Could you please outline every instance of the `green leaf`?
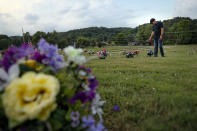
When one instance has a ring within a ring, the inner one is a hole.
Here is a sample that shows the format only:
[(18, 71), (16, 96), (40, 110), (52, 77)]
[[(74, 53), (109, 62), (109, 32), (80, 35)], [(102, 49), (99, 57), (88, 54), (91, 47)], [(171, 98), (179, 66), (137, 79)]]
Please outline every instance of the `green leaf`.
[(66, 120), (65, 119), (66, 111), (65, 110), (57, 109), (52, 115), (50, 119), (49, 120), (50, 123), (53, 128), (53, 130), (57, 131), (61, 129)]
[(54, 69), (50, 66), (48, 66), (43, 68), (38, 72), (47, 73), (53, 73), (54, 71)]
[(65, 117), (64, 116), (66, 115), (66, 111), (65, 110), (57, 109), (54, 113), (52, 117), (57, 120), (61, 122), (64, 122), (65, 121)]
[(66, 88), (64, 91), (64, 95), (68, 97), (69, 98), (71, 98), (75, 93), (75, 89), (68, 87), (70, 88)]
[(20, 69), (20, 75), (24, 74), (26, 72), (31, 71), (36, 72), (36, 70), (23, 64), (21, 64), (19, 65)]
[(69, 121), (71, 120), (70, 115), (72, 111), (72, 109), (70, 107), (68, 111), (66, 114), (65, 119)]
[(57, 131), (61, 129), (63, 125), (62, 124), (60, 121), (53, 119), (49, 119), (49, 123), (50, 123), (54, 131)]

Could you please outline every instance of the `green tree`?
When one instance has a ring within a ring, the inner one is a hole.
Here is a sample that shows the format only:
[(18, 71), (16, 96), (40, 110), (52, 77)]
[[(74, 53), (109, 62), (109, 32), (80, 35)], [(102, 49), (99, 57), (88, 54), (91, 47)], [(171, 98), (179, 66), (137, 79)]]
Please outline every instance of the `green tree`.
[(118, 33), (114, 38), (115, 44), (118, 45), (128, 45), (128, 42), (124, 33)]
[(23, 42), (28, 43), (30, 43), (32, 40), (32, 38), (29, 32), (27, 32), (23, 34), (24, 40)]
[(58, 47), (60, 48), (64, 48), (70, 45), (71, 45), (68, 39), (64, 38), (62, 38), (58, 43)]
[(100, 48), (106, 45), (106, 43), (104, 42), (97, 42), (97, 46)]
[(152, 31), (152, 25), (148, 24), (143, 24), (145, 25), (142, 25), (138, 27), (138, 31), (136, 35), (137, 37), (137, 42), (143, 44), (145, 44), (147, 39), (149, 38)]
[(11, 41), (8, 39), (3, 38), (5, 39), (0, 39), (0, 50), (4, 50), (8, 48), (9, 48)]
[(12, 44), (15, 46), (20, 46), (23, 41), (23, 40), (22, 36), (12, 36), (10, 37), (11, 43)]
[(2, 35), (4, 34), (0, 35), (0, 40), (3, 39), (8, 39), (10, 38), (6, 35)]
[(58, 39), (57, 32), (55, 31), (51, 32), (49, 32), (46, 34), (46, 38), (47, 42), (49, 42), (51, 44), (57, 44), (58, 43)]
[(76, 48), (77, 47), (79, 47), (83, 48), (89, 46), (90, 46), (90, 39), (83, 37), (79, 37), (77, 40)]
[(37, 31), (32, 37), (32, 42), (36, 47), (37, 45), (37, 44), (41, 38), (45, 38), (46, 40), (47, 36), (45, 32)]
[(94, 47), (95, 45), (96, 47), (96, 40), (95, 39), (91, 39), (90, 42), (90, 46)]
[(166, 34), (165, 39), (167, 39), (167, 41), (171, 41), (170, 40), (174, 42), (172, 43), (181, 44), (188, 44), (192, 43), (192, 35), (193, 37), (191, 30), (192, 32), (192, 23), (190, 19), (183, 19), (179, 20), (176, 24), (175, 22), (169, 29), (169, 33)]
[(176, 27), (176, 31), (181, 33), (178, 33), (178, 43), (181, 44), (190, 44), (192, 40), (192, 33), (190, 32), (191, 30), (191, 20), (184, 20), (184, 19), (182, 20), (175, 25)]

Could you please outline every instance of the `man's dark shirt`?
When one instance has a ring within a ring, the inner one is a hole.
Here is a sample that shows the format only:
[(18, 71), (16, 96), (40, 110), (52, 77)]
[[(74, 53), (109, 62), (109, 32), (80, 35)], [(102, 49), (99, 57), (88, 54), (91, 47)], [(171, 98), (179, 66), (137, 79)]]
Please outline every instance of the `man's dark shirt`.
[(156, 24), (153, 25), (152, 30), (153, 32), (154, 30), (154, 39), (157, 40), (160, 38), (161, 32), (161, 28), (163, 28), (163, 23), (159, 21), (157, 21)]

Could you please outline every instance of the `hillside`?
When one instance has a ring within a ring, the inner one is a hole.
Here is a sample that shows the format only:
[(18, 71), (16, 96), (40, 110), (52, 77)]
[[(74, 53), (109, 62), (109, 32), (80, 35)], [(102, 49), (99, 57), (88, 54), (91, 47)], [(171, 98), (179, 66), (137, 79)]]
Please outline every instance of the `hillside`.
[[(82, 46), (82, 47), (87, 46), (95, 46), (97, 42), (98, 43), (104, 42), (105, 43), (112, 45), (127, 45), (128, 43), (135, 42), (139, 44), (145, 44), (147, 39), (148, 39), (152, 30), (152, 26), (148, 23), (146, 23), (135, 28), (121, 27), (117, 28), (97, 27), (92, 27), (80, 29), (71, 30), (66, 32), (56, 32), (56, 31), (45, 33), (47, 32), (37, 31), (35, 34), (31, 35), (27, 32), (24, 34), (24, 38), (25, 42), (32, 41), (34, 45), (35, 44), (36, 44), (42, 36), (44, 38), (51, 43), (58, 44), (59, 47), (65, 47), (65, 46), (73, 44), (74, 42), (78, 43), (79, 47)], [(197, 19), (191, 19), (187, 17), (174, 17), (176, 18), (165, 20), (163, 21), (165, 30), (165, 43), (163, 44), (196, 44), (197, 42)], [(23, 40), (22, 36), (15, 36), (9, 37), (6, 35), (0, 35), (0, 48), (3, 49), (8, 47), (8, 45), (19, 45)]]

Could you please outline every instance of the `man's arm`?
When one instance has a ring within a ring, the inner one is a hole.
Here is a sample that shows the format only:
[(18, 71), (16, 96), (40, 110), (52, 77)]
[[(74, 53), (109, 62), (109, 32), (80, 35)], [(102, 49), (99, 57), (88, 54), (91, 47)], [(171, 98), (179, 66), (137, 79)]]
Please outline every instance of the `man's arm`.
[(164, 29), (165, 28), (161, 28), (161, 32), (160, 39), (161, 41), (163, 39)]
[(152, 31), (151, 36), (150, 35), (149, 41), (152, 41), (152, 39), (154, 35), (154, 31)]

